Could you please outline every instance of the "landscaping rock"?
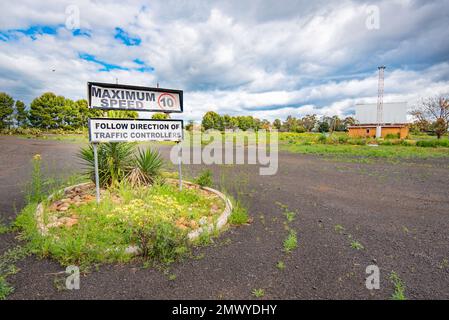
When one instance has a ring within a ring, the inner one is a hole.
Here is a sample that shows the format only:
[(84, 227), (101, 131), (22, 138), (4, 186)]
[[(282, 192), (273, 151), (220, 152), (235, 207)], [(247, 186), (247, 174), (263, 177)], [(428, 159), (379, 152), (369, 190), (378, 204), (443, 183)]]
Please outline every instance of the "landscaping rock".
[(192, 229), (196, 229), (198, 227), (198, 223), (194, 220), (191, 220), (189, 224)]
[(125, 251), (126, 254), (136, 255), (140, 253), (140, 248), (137, 246), (130, 246), (126, 248)]
[(208, 218), (204, 216), (200, 218), (199, 223), (201, 226), (207, 224), (208, 222)]

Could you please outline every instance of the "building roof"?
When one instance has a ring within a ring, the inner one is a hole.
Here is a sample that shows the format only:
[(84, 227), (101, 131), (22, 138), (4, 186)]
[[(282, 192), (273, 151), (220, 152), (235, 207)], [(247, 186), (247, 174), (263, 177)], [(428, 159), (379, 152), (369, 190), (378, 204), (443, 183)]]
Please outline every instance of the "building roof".
[[(379, 126), (387, 128), (401, 128), (406, 127), (409, 125), (407, 124), (382, 124)], [(373, 128), (371, 127), (376, 127), (379, 125), (377, 124), (358, 124), (356, 125), (348, 126), (349, 129), (354, 128), (363, 128), (368, 127)]]

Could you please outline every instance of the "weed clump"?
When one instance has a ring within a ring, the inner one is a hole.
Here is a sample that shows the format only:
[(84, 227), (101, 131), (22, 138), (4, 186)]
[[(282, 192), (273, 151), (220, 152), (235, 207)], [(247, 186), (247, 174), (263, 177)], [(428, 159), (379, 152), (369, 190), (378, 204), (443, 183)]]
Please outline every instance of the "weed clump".
[(229, 222), (234, 225), (240, 225), (244, 224), (248, 222), (249, 218), (247, 210), (240, 202), (241, 201), (237, 201), (234, 206), (233, 210), (229, 218)]
[(211, 187), (213, 183), (213, 175), (211, 170), (207, 169), (207, 170), (202, 171), (198, 177), (196, 178), (194, 182), (203, 187)]
[(297, 235), (295, 231), (294, 230), (290, 230), (288, 235), (286, 239), (284, 240), (283, 244), (284, 250), (286, 253), (290, 253), (291, 252), (295, 249), (297, 248)]

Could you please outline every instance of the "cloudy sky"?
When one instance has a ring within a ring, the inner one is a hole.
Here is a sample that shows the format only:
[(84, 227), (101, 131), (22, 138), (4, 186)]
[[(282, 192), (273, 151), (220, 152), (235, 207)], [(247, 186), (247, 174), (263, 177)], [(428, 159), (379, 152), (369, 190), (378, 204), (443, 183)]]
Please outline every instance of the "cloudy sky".
[(351, 0), (325, 1), (292, 0), (212, 1), (179, 0), (147, 1), (104, 1), (17, 0), (0, 2), (0, 89), (29, 104), (34, 97), (48, 91), (74, 99), (86, 98), (86, 81), (95, 81), (154, 86), (184, 90), (184, 119), (199, 119), (207, 109), (234, 115), (248, 114), (271, 120), (291, 114), (297, 117), (312, 113), (344, 116), (352, 113), (356, 102), (375, 102), (377, 95), (377, 65), (387, 65), (385, 83), (386, 101), (407, 101), (412, 107), (420, 98), (449, 92), (449, 0), (430, 1), (408, 0), (367, 1)]

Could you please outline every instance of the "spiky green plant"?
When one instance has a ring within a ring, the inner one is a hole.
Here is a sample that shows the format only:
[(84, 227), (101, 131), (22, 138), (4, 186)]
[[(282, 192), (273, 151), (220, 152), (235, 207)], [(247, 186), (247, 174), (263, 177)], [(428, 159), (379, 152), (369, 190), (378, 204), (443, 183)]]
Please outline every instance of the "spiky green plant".
[[(101, 186), (110, 186), (118, 183), (124, 179), (128, 175), (132, 168), (135, 145), (134, 143), (124, 143), (111, 142), (107, 143), (98, 144), (98, 155), (99, 181)], [(89, 147), (82, 148), (78, 154), (78, 156), (83, 162), (86, 168), (86, 172), (91, 178), (93, 182), (95, 180), (94, 161), (94, 154), (92, 145), (87, 146)]]
[(127, 178), (129, 182), (133, 185), (148, 185), (153, 183), (155, 179), (159, 176), (164, 163), (159, 151), (149, 148), (145, 150), (139, 148), (134, 160), (133, 167), (129, 174)]

